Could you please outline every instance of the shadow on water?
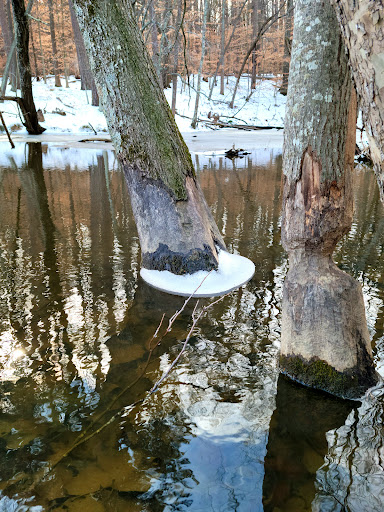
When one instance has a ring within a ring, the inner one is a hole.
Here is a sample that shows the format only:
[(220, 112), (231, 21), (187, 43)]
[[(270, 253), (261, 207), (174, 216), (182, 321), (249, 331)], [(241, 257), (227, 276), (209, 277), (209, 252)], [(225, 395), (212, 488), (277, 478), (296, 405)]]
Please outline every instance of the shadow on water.
[[(201, 185), (228, 247), (254, 260), (257, 272), (247, 286), (234, 292), (213, 307), (199, 323), (181, 361), (154, 395), (146, 394), (178, 353), (189, 329), (195, 300), (187, 306), (146, 366), (152, 337), (164, 313), (164, 325), (185, 300), (149, 288), (139, 277), (140, 251), (123, 175), (119, 172), (113, 152), (67, 149), (31, 143), (0, 155), (0, 512), (36, 512), (60, 510), (91, 512), (149, 511), (237, 512), (335, 510), (342, 502), (355, 512), (365, 510), (355, 496), (368, 496), (372, 508), (381, 500), (382, 423), (381, 396), (365, 400), (357, 411), (347, 404), (278, 379), (277, 360), (280, 332), (280, 302), (287, 261), (280, 244), (280, 203), (281, 151), (259, 151), (239, 161), (196, 155)], [(371, 336), (376, 344), (376, 359), (379, 369), (383, 363), (383, 209), (378, 204), (372, 176), (360, 173), (357, 182), (356, 221), (349, 236), (338, 249), (338, 263), (362, 281)]]

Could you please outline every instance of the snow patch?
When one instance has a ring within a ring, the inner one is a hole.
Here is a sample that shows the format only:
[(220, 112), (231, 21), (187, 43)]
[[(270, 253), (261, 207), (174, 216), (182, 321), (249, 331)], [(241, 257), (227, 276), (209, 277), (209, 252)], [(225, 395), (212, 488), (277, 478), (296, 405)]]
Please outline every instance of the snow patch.
[(253, 277), (255, 270), (255, 264), (247, 258), (221, 250), (219, 253), (219, 266), (217, 271), (200, 271), (193, 274), (181, 275), (175, 275), (168, 271), (164, 271), (150, 270), (142, 268), (140, 272), (141, 277), (151, 286), (167, 293), (183, 296), (189, 296), (194, 293), (194, 297), (210, 297), (223, 295), (247, 283)]

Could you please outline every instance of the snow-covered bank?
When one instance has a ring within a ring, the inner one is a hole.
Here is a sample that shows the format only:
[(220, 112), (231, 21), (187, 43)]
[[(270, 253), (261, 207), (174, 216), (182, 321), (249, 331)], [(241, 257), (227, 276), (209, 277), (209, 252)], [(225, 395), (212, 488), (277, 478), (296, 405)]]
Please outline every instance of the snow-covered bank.
[[(286, 98), (277, 92), (277, 83), (273, 80), (259, 81), (255, 90), (250, 90), (248, 77), (244, 76), (240, 82), (234, 108), (230, 109), (229, 104), (235, 82), (235, 77), (229, 77), (224, 96), (220, 95), (218, 85), (214, 89), (212, 100), (208, 101), (209, 84), (203, 81), (202, 85), (198, 117), (209, 122), (209, 116), (219, 116), (219, 120), (227, 123), (266, 126), (282, 126), (284, 115)], [(82, 91), (80, 81), (71, 76), (69, 83), (69, 88), (54, 86), (54, 77), (49, 77), (46, 85), (42, 80), (33, 82), (33, 91), (36, 107), (42, 111), (45, 119), (41, 124), (46, 130), (45, 134), (70, 133), (97, 134), (102, 135), (107, 133), (107, 126), (104, 116), (98, 107), (90, 106), (91, 95), (89, 91)], [(189, 87), (179, 79), (177, 91), (176, 121), (181, 132), (194, 132), (190, 125), (195, 102), (195, 91), (193, 87), (193, 76)], [(0, 105), (0, 109), (4, 114), (4, 119), (10, 131), (17, 133), (26, 133), (19, 116), (17, 103), (10, 101), (6, 101)], [(215, 125), (205, 125), (202, 121), (198, 126), (199, 130), (212, 131)], [(169, 104), (172, 97), (172, 88), (168, 88), (164, 91)], [(8, 86), (6, 95), (15, 95)]]
[[(259, 130), (251, 132), (233, 129), (223, 129), (212, 131), (203, 131), (197, 130), (193, 132), (181, 132), (191, 152), (208, 156), (224, 156), (225, 151), (232, 148), (234, 146), (249, 151), (261, 149), (276, 149), (282, 147), (283, 139), (283, 130)], [(102, 137), (81, 133), (55, 133), (45, 132), (40, 135), (29, 135), (25, 132), (12, 133), (12, 138), (15, 143), (20, 142), (35, 142), (50, 143), (63, 148), (67, 146), (74, 148), (113, 149), (112, 143), (100, 139), (110, 140), (108, 133)], [(6, 135), (2, 134), (0, 137), (0, 142), (5, 142), (9, 145)], [(83, 142), (86, 138), (89, 142)]]

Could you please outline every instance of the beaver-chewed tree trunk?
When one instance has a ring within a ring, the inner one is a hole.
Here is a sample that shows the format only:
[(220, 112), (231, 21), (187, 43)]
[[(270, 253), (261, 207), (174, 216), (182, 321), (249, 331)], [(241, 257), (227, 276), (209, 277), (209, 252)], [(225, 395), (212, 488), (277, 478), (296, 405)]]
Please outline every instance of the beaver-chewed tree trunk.
[(113, 2), (84, 0), (73, 0), (76, 14), (83, 33), (85, 44), (112, 140), (127, 180), (142, 250), (142, 264), (146, 269), (168, 270), (176, 274), (192, 273), (198, 270), (209, 270), (218, 267), (217, 247), (225, 248), (224, 243), (209, 210), (197, 181), (189, 152), (179, 132), (159, 84), (155, 70), (139, 33), (132, 10), (131, 2), (127, 0), (117, 0)]
[(384, 0), (356, 0), (352, 2), (348, 0), (330, 0), (334, 6), (344, 38), (345, 45), (348, 49), (349, 57), (354, 79), (367, 132), (370, 150), (380, 190), (381, 199), (384, 203), (384, 64)]
[(356, 121), (356, 102), (346, 55), (335, 14), (328, 1), (298, 0), (295, 4), (294, 32), (285, 128), (282, 244), (289, 254), (289, 271), (284, 284), (282, 314), (281, 371), (299, 382), (343, 397), (356, 398), (362, 395), (367, 388), (375, 384), (376, 380), (361, 288), (358, 282), (338, 268), (332, 260), (332, 254), (337, 243), (350, 229), (353, 211), (351, 182), (354, 156)]

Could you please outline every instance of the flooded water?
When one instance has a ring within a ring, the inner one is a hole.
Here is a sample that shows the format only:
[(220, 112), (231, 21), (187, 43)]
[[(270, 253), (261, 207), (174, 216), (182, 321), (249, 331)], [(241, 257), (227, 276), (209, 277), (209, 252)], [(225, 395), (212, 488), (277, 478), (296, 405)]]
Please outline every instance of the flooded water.
[[(383, 511), (384, 503), (383, 403), (381, 388), (374, 391), (360, 404), (346, 402), (297, 386), (278, 376), (277, 363), (282, 282), (287, 269), (287, 259), (280, 245), (280, 209), (281, 151), (260, 151), (234, 162), (220, 157), (194, 156), (203, 189), (229, 250), (254, 260), (257, 274), (246, 286), (213, 305), (199, 323), (180, 362), (155, 393), (147, 394), (180, 351), (191, 325), (195, 300), (188, 304), (159, 345), (153, 335), (165, 314), (160, 333), (165, 331), (170, 317), (183, 306), (184, 300), (149, 288), (139, 277), (140, 252), (124, 179), (111, 152), (68, 149), (38, 144), (26, 144), (13, 151), (1, 146), (0, 166), (0, 512), (51, 511), (113, 512), (200, 511), (279, 512), (322, 511)], [(356, 214), (352, 231), (337, 249), (336, 262), (362, 282), (378, 370), (384, 369), (384, 256), (384, 213), (372, 173), (361, 170), (356, 173)], [(210, 304), (210, 299), (201, 299), (197, 308)]]

